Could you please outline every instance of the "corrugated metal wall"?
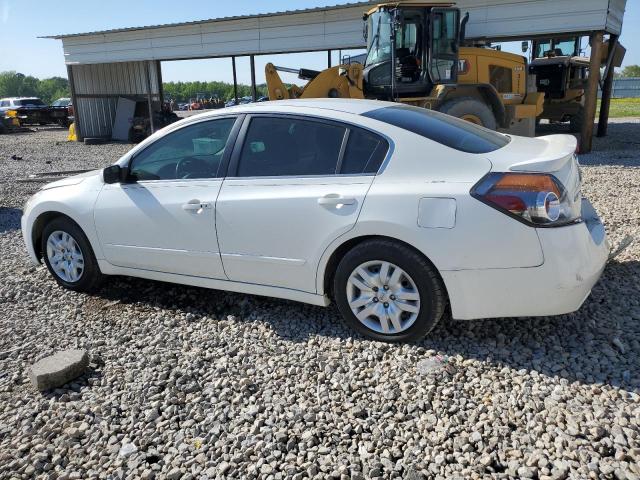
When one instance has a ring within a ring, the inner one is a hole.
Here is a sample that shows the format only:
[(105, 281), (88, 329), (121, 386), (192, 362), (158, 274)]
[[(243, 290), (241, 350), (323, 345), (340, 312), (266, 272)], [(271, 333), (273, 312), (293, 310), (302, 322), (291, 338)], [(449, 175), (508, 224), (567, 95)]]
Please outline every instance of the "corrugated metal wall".
[(159, 101), (161, 91), (156, 63), (141, 61), (103, 64), (71, 65), (75, 98), (75, 109), (77, 113), (79, 128), (82, 137), (109, 137), (111, 133), (119, 97), (125, 97), (146, 102), (148, 92), (147, 83), (147, 74), (151, 87), (152, 101)]
[[(640, 78), (618, 78), (614, 80), (612, 90), (612, 98), (640, 98)], [(601, 90), (598, 93), (599, 98), (601, 98)]]

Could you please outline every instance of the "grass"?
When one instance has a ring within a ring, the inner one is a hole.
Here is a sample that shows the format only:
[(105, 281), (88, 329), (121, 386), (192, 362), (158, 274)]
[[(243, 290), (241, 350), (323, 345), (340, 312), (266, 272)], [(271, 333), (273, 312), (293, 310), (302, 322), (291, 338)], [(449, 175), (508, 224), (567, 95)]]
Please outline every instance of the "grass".
[[(640, 117), (640, 98), (626, 98), (622, 99), (611, 99), (610, 111), (609, 118), (635, 117)], [(598, 115), (600, 108), (600, 100), (598, 100)]]

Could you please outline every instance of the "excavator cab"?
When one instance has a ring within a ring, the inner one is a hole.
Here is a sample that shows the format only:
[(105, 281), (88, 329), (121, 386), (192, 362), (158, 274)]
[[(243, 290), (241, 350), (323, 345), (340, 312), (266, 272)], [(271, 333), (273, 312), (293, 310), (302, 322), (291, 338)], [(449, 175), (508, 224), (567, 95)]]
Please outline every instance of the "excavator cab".
[(367, 56), (363, 73), (367, 96), (371, 96), (382, 99), (393, 99), (429, 95), (435, 85), (457, 83), (457, 75), (460, 32), (460, 13), (458, 9), (418, 5), (400, 5), (396, 3), (380, 5), (365, 14), (365, 37), (367, 41)]

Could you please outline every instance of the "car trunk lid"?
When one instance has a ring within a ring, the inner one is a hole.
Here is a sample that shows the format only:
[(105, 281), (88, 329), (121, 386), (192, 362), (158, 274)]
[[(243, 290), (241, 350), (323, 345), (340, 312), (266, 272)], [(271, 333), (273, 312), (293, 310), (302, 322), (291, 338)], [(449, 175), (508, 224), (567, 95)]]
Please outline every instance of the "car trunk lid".
[(492, 163), (492, 171), (499, 172), (544, 173), (550, 174), (557, 178), (565, 188), (569, 197), (572, 201), (577, 202), (581, 196), (581, 177), (577, 160), (575, 153), (577, 144), (576, 138), (570, 135), (550, 135), (535, 138), (513, 137), (511, 142), (503, 148), (491, 153), (489, 159)]

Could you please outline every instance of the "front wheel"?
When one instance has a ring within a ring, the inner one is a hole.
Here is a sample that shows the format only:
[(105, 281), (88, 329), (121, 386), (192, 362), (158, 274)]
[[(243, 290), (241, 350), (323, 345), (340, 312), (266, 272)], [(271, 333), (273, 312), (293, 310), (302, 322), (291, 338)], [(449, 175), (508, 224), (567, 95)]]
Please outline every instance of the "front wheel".
[(428, 334), (442, 317), (446, 304), (446, 295), (444, 286), (435, 268), (422, 255), (405, 245), (389, 240), (380, 239), (365, 242), (357, 246), (343, 257), (338, 266), (334, 280), (333, 291), (338, 308), (349, 325), (362, 334), (375, 340), (390, 342), (402, 342), (419, 340)]
[(42, 237), (42, 250), (46, 266), (58, 284), (69, 289), (82, 292), (94, 291), (100, 284), (103, 278), (88, 239), (77, 224), (66, 218), (60, 217), (54, 219), (45, 226)]

